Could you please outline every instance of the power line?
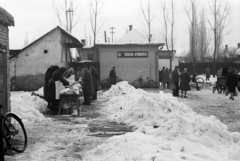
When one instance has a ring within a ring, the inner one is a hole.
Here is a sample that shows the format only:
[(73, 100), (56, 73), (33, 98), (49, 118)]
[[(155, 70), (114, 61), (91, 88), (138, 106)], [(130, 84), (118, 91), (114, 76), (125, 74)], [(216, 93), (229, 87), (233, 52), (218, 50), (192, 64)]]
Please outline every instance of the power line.
[(110, 33), (112, 34), (112, 44), (113, 42), (113, 35), (115, 32), (112, 31), (115, 29), (114, 27), (109, 28), (112, 30)]

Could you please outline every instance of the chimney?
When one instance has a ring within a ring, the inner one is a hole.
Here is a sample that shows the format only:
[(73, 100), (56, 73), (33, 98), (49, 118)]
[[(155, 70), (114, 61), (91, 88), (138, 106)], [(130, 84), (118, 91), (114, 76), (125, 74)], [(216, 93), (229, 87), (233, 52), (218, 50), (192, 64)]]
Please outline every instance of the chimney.
[(133, 26), (131, 25), (129, 25), (129, 31), (131, 31)]
[(238, 50), (240, 47), (240, 43), (236, 44), (238, 45)]
[(84, 47), (86, 44), (86, 43), (85, 39), (81, 39), (81, 41)]

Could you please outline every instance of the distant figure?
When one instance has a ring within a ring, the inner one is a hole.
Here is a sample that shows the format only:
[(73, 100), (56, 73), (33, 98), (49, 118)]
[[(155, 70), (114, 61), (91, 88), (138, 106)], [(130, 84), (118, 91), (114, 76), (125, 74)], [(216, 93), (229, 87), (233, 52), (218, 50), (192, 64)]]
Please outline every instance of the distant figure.
[(161, 71), (162, 84), (163, 88), (165, 88), (166, 82), (166, 71), (164, 66)]
[(91, 105), (91, 98), (93, 94), (94, 89), (93, 84), (92, 76), (87, 66), (85, 64), (82, 69), (83, 75), (82, 82), (83, 80), (82, 85), (84, 87), (82, 87), (84, 99), (84, 101), (83, 105)]
[(193, 74), (192, 78), (192, 82), (196, 83), (196, 90), (200, 91), (200, 87), (199, 86), (196, 78), (197, 76), (197, 74)]
[(166, 82), (166, 86), (168, 89), (170, 84), (169, 71), (167, 67), (165, 73)]
[(97, 92), (99, 89), (98, 88), (98, 84), (100, 77), (100, 76), (97, 70), (93, 65), (92, 67), (91, 65), (90, 70), (92, 77), (94, 89), (92, 97), (92, 100), (97, 100)]
[(236, 91), (237, 83), (238, 79), (236, 74), (234, 74), (234, 71), (231, 67), (229, 70), (229, 73), (227, 77), (227, 86), (230, 94), (230, 98), (228, 98), (234, 100), (234, 95)]
[(176, 88), (177, 89), (173, 90), (173, 96), (178, 97), (179, 95), (179, 67), (177, 66), (175, 66), (175, 68), (172, 72), (171, 76), (172, 80), (172, 84), (176, 86)]
[(159, 69), (159, 83), (161, 87), (162, 82), (161, 71)]
[(222, 73), (223, 69), (221, 68), (219, 68), (217, 72), (217, 78), (221, 78), (222, 77)]
[(116, 75), (115, 66), (113, 66), (111, 72), (110, 70), (109, 76), (111, 79), (111, 85), (115, 85), (116, 83), (116, 78), (117, 80)]
[(207, 66), (207, 69), (205, 71), (206, 77), (206, 81), (209, 81), (210, 75), (210, 70)]
[(185, 67), (183, 73), (181, 73), (180, 78), (180, 89), (182, 94), (181, 97), (187, 98), (186, 94), (188, 93), (186, 92), (190, 90), (190, 86), (189, 84), (191, 79), (190, 75), (187, 71), (187, 67), (186, 69)]

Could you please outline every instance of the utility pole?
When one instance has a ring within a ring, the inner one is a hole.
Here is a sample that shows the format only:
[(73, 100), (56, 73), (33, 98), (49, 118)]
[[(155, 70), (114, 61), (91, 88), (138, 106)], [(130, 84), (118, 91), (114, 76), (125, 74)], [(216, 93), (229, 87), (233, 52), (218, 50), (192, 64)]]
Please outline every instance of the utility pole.
[(114, 27), (109, 28), (112, 30), (110, 33), (112, 34), (112, 44), (113, 42), (113, 35), (115, 32), (112, 31), (115, 29)]
[[(69, 8), (70, 9), (66, 11), (67, 21), (67, 30), (70, 34), (72, 30), (72, 20), (73, 10)], [(69, 25), (68, 22), (68, 16), (69, 18)]]

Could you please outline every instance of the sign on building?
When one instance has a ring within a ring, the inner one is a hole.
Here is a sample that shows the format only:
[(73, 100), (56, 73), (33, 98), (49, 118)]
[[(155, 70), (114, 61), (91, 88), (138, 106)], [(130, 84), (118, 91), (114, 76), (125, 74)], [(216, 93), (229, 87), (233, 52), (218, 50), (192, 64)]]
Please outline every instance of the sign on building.
[(120, 51), (118, 52), (117, 53), (117, 57), (120, 58), (131, 58), (144, 57), (148, 57), (148, 52), (146, 51), (141, 51), (133, 52), (129, 51), (125, 52)]

